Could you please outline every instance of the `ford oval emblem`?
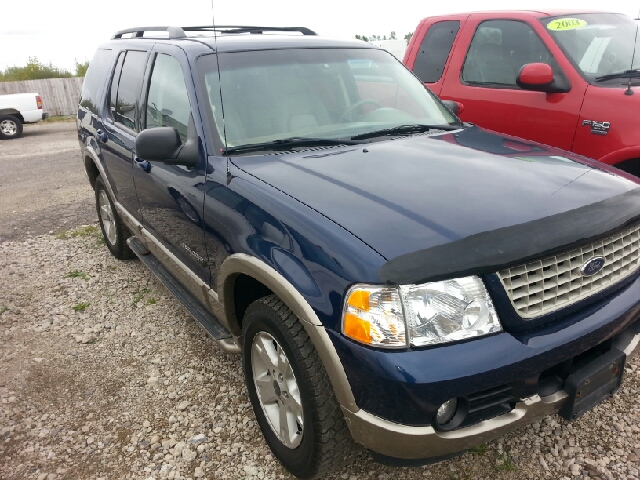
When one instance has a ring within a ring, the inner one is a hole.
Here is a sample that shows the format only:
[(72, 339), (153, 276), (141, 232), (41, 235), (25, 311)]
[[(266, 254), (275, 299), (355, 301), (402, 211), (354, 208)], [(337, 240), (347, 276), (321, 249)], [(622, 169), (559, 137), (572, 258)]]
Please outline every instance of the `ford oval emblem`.
[(583, 265), (580, 270), (583, 276), (592, 276), (601, 271), (604, 266), (606, 261), (604, 257), (598, 256), (599, 257), (594, 257), (590, 259), (585, 263)]

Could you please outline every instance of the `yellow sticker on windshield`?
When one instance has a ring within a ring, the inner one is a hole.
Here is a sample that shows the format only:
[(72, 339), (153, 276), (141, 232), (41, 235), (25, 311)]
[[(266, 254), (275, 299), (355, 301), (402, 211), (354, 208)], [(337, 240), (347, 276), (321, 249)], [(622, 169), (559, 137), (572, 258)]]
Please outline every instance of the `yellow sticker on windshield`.
[(587, 26), (587, 22), (585, 20), (574, 18), (562, 18), (551, 21), (547, 26), (547, 29), (554, 31), (563, 31), (576, 29), (581, 28)]

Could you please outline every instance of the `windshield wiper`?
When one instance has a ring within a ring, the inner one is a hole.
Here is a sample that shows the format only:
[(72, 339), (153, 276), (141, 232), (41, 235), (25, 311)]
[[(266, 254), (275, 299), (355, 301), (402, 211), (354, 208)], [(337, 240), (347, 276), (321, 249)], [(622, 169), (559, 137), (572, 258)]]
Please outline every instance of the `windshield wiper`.
[(383, 129), (356, 135), (351, 137), (352, 140), (359, 140), (382, 136), (388, 136), (423, 133), (432, 130), (443, 130), (447, 131), (456, 130), (462, 128), (462, 125), (435, 125), (413, 124), (408, 124), (406, 125), (401, 125), (396, 127)]
[(223, 154), (243, 153), (257, 151), (272, 151), (287, 150), (296, 147), (334, 146), (347, 145), (355, 145), (367, 142), (358, 141), (351, 139), (333, 139), (323, 138), (301, 137), (289, 137), (291, 138), (280, 139), (272, 141), (260, 143), (242, 145), (228, 148), (223, 150)]
[(595, 78), (595, 80), (599, 82), (608, 80), (612, 79), (627, 78), (631, 79), (632, 78), (640, 78), (640, 69), (631, 69), (633, 70), (628, 70), (621, 72), (614, 73), (601, 76)]

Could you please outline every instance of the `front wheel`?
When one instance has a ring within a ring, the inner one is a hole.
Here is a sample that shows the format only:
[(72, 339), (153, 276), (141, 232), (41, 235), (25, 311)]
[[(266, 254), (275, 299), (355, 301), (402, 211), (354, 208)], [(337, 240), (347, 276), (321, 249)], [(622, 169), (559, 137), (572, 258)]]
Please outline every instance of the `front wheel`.
[(287, 470), (299, 478), (317, 478), (349, 461), (356, 450), (328, 377), (316, 350), (300, 321), (278, 297), (271, 295), (255, 301), (248, 307), (243, 322), (243, 366), (248, 393), (259, 425), (268, 444), (274, 454)]
[(98, 176), (95, 183), (96, 208), (102, 232), (107, 246), (111, 253), (118, 259), (124, 260), (133, 258), (135, 255), (125, 241), (131, 236), (131, 234), (118, 215), (114, 205), (108, 194), (102, 178)]
[(23, 131), (23, 125), (19, 119), (12, 115), (2, 115), (0, 118), (0, 139), (14, 139), (20, 137)]

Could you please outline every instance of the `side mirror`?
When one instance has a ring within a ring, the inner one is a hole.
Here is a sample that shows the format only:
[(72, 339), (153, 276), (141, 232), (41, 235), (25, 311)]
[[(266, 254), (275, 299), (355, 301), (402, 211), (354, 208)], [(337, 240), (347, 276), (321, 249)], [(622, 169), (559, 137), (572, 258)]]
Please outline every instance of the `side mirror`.
[(144, 130), (138, 134), (135, 141), (136, 150), (136, 154), (141, 160), (158, 161), (163, 161), (176, 158), (182, 146), (181, 140), (178, 131), (172, 127), (159, 127)]
[(198, 138), (193, 119), (191, 116), (187, 130), (187, 140), (185, 144), (182, 144), (180, 136), (176, 128), (170, 127), (161, 127), (146, 129), (138, 134), (135, 141), (136, 151), (136, 156), (143, 160), (152, 161), (158, 161), (170, 165), (180, 165), (188, 167), (192, 167), (196, 166), (199, 157), (198, 150)]
[(531, 63), (522, 66), (516, 78), (516, 82), (519, 87), (525, 90), (538, 91), (548, 93), (564, 93), (569, 91), (569, 88), (559, 85), (555, 78), (553, 71), (550, 65), (543, 63)]
[(452, 100), (442, 100), (442, 103), (457, 116), (460, 114), (464, 111), (464, 106), (462, 103)]

